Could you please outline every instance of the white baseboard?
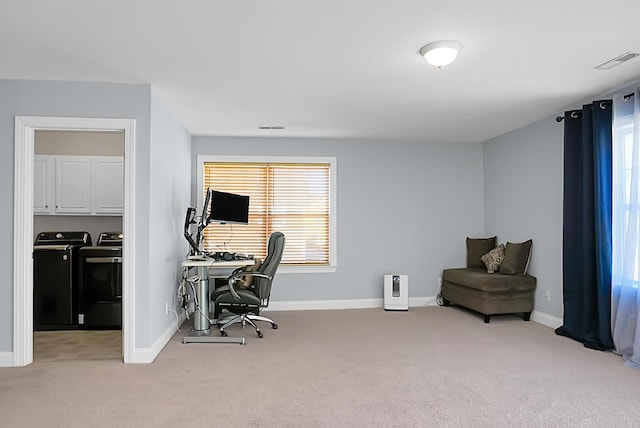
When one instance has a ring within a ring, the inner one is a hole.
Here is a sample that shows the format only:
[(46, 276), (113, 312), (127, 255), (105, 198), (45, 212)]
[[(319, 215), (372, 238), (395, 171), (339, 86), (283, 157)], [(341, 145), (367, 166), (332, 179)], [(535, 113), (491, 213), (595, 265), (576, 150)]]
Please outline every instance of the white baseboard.
[(283, 301), (277, 302), (271, 301), (267, 310), (272, 311), (285, 311), (308, 310), (321, 310), (344, 309), (357, 309), (382, 307), (383, 301), (382, 297), (377, 299), (362, 299), (340, 300), (319, 300), (297, 301)]
[(531, 315), (531, 320), (540, 324), (544, 325), (553, 329), (560, 327), (563, 323), (563, 319), (547, 314), (543, 312), (537, 311), (534, 310)]
[(14, 365), (14, 357), (13, 352), (0, 352), (0, 367), (13, 367)]
[[(268, 309), (264, 310), (279, 311), (308, 310), (324, 310), (347, 309), (382, 308), (384, 304), (383, 298), (375, 298), (371, 299), (358, 299), (336, 300), (291, 301), (270, 302)], [(429, 297), (409, 297), (409, 307), (416, 307), (433, 306), (437, 305), (435, 296)]]
[(132, 364), (147, 364), (152, 363), (162, 350), (175, 334), (179, 325), (185, 320), (184, 314), (182, 314), (175, 323), (170, 324), (150, 348), (134, 348)]
[[(376, 298), (374, 299), (325, 300), (303, 301), (290, 301), (270, 302), (269, 306), (265, 311), (322, 310), (351, 309), (376, 308), (382, 308), (384, 302), (382, 298)], [(539, 311), (533, 311), (531, 315), (531, 320), (535, 322), (554, 329), (562, 325), (562, 319)], [(437, 306), (436, 296), (431, 296), (427, 297), (409, 297), (409, 307), (418, 307)]]

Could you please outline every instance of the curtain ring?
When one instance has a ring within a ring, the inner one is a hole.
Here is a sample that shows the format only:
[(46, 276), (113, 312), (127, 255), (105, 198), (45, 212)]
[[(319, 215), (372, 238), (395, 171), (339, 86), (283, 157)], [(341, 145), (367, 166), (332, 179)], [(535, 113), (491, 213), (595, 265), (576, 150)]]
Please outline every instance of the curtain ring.
[(573, 111), (572, 113), (571, 111), (570, 117), (574, 119), (577, 119), (579, 116), (577, 111)]
[(600, 104), (600, 108), (604, 110), (605, 108), (606, 110), (606, 103), (605, 101), (601, 101)]

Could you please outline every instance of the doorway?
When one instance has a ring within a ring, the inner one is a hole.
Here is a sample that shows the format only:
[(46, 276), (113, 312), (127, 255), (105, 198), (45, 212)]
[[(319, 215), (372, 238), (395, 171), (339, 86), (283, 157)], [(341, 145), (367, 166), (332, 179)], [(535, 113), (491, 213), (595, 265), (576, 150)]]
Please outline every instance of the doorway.
[(17, 116), (15, 120), (14, 203), (14, 290), (13, 319), (14, 323), (13, 338), (13, 366), (24, 366), (33, 363), (33, 237), (35, 132), (48, 130), (69, 131), (116, 131), (124, 133), (124, 211), (122, 219), (122, 227), (125, 238), (123, 245), (122, 288), (122, 355), (125, 363), (136, 363), (134, 354), (135, 346), (135, 294), (133, 288), (135, 273), (135, 231), (133, 226), (135, 207), (135, 119), (67, 118)]
[[(120, 131), (85, 131), (35, 130), (34, 191), (34, 361), (94, 360), (99, 359), (122, 360), (121, 307), (121, 261), (100, 275), (91, 275), (89, 269), (99, 265), (85, 262), (87, 254), (95, 252), (104, 234), (122, 234), (124, 175), (123, 165), (124, 151), (124, 133)], [(109, 320), (93, 320), (85, 315), (92, 306), (87, 301), (104, 282), (113, 290), (112, 296), (100, 295), (102, 306), (113, 306)], [(80, 241), (71, 240), (75, 246), (52, 248), (77, 236), (81, 237)], [(121, 257), (121, 248), (108, 252)]]

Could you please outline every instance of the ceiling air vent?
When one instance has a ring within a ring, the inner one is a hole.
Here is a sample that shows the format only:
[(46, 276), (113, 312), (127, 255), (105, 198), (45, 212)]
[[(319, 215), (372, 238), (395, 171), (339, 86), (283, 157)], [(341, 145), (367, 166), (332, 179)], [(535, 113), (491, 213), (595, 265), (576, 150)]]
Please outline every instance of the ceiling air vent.
[(283, 130), (286, 128), (283, 126), (279, 125), (276, 125), (272, 126), (258, 126), (258, 129), (263, 130)]
[(619, 56), (605, 62), (593, 68), (598, 69), (608, 70), (640, 55), (629, 51)]

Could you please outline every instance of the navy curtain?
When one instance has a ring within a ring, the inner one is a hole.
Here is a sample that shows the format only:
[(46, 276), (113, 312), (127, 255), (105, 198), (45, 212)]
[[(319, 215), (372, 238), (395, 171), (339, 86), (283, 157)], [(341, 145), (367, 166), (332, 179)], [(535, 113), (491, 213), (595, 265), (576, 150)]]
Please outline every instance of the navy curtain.
[(563, 325), (556, 330), (557, 334), (569, 337), (583, 343), (585, 347), (601, 350), (613, 349), (611, 329), (612, 212), (612, 104), (610, 99), (583, 106), (582, 110), (564, 112), (564, 181), (563, 224), (563, 294), (564, 312)]

